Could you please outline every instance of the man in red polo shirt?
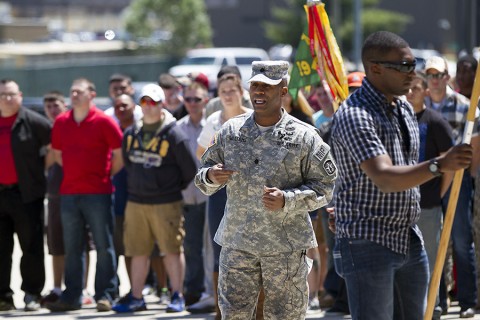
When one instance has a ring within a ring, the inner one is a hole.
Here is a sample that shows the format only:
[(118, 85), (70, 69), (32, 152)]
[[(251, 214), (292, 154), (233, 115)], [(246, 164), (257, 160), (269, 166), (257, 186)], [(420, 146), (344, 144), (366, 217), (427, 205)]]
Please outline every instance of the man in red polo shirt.
[(83, 284), (82, 276), (84, 272), (84, 254), (85, 224), (89, 225), (97, 252), (97, 261), (95, 279), (95, 297), (98, 311), (110, 311), (112, 299), (117, 289), (116, 262), (113, 244), (113, 217), (111, 207), (111, 196), (113, 189), (110, 177), (123, 167), (121, 148), (122, 132), (116, 123), (92, 103), (96, 95), (94, 83), (83, 78), (73, 81), (70, 92), (72, 110), (57, 117), (52, 132), (52, 147), (57, 162), (63, 165), (64, 177), (60, 188), (61, 202), (61, 213), (65, 250), (65, 289), (57, 302), (45, 304), (47, 308), (54, 312), (80, 309)]

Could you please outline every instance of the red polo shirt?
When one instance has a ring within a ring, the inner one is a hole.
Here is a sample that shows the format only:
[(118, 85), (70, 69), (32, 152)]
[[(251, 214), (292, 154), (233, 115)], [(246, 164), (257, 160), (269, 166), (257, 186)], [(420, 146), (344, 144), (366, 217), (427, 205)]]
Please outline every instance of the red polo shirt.
[(122, 133), (119, 127), (112, 118), (107, 116), (100, 110), (93, 106), (84, 120), (79, 123), (75, 122), (72, 109), (56, 117), (52, 131), (52, 148), (62, 152), (63, 172), (64, 176), (60, 189), (60, 194), (105, 194), (112, 193), (113, 189), (110, 177), (111, 165), (111, 150), (121, 148), (122, 138)]
[(18, 179), (11, 146), (12, 128), (13, 124), (16, 119), (18, 114), (7, 117), (0, 117), (0, 184), (14, 184), (18, 182)]

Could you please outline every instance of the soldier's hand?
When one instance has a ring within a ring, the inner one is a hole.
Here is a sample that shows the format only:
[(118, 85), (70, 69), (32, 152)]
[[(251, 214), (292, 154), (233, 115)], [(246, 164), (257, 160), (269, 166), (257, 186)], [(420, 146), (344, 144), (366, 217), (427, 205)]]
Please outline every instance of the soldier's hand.
[(279, 189), (275, 187), (268, 187), (264, 186), (264, 189), (262, 199), (263, 205), (268, 209), (273, 211), (276, 210), (283, 208), (285, 204), (285, 201), (283, 192)]
[(208, 170), (207, 175), (207, 176), (213, 183), (221, 185), (226, 183), (235, 172), (234, 170), (229, 170), (224, 168), (223, 164), (220, 163), (213, 166)]
[(328, 224), (329, 230), (335, 233), (336, 230), (335, 225), (335, 216), (334, 207), (329, 207), (331, 208), (326, 208), (326, 210), (328, 214)]

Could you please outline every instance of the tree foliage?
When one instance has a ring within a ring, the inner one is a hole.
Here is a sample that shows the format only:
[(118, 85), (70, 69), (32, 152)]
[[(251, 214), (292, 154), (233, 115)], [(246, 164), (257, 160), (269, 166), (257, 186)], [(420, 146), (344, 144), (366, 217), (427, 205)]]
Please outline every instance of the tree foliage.
[(271, 11), (274, 21), (268, 21), (263, 24), (264, 30), (267, 38), (275, 43), (291, 44), (294, 48), (297, 46), (305, 24), (306, 24), (306, 17), (304, 9), (305, 0), (285, 0), (286, 5), (282, 6), (276, 6), (272, 7)]
[(165, 53), (171, 54), (177, 56), (183, 56), (188, 49), (200, 46), (211, 46), (212, 42), (212, 31), (209, 17), (206, 11), (204, 0), (133, 0), (128, 8), (126, 19), (126, 29), (136, 37), (147, 37), (157, 30), (169, 31), (172, 35), (171, 39), (164, 42), (161, 46)]
[[(301, 33), (306, 22), (305, 13), (303, 7), (307, 0), (283, 0), (283, 4), (273, 7), (271, 12), (273, 20), (265, 23), (264, 26), (266, 37), (274, 42), (290, 44), (293, 46), (297, 46)], [(376, 8), (380, 0), (362, 0), (363, 6), (361, 20), (364, 36), (376, 31), (385, 30), (401, 34), (405, 29), (407, 25), (413, 21), (412, 17), (408, 15)], [(354, 14), (353, 8), (355, 0), (332, 0), (335, 1), (340, 1), (341, 13), (340, 24), (339, 30), (333, 30), (342, 51), (345, 54), (351, 51), (353, 46), (354, 24), (353, 18)], [(326, 3), (326, 9), (331, 19), (332, 3)]]

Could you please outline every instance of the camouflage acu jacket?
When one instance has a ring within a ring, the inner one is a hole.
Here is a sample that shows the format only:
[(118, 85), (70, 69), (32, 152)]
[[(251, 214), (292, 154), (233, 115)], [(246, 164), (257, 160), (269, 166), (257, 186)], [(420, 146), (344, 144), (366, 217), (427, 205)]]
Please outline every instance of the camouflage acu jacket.
[[(287, 252), (308, 249), (317, 245), (308, 212), (326, 205), (331, 200), (337, 170), (328, 145), (322, 141), (315, 128), (303, 123), (284, 112), (281, 120), (273, 127), (262, 133), (254, 122), (254, 114), (245, 114), (229, 120), (217, 133), (211, 146), (207, 149), (202, 158), (202, 165), (195, 178), (195, 183), (200, 190), (209, 196), (226, 185), (212, 185), (205, 182), (203, 177), (206, 170), (217, 163), (223, 163), (225, 168), (237, 171), (227, 183), (227, 202), (224, 215), (216, 234), (215, 241), (222, 246), (257, 253)], [(266, 209), (262, 203), (263, 186), (278, 188), (284, 192), (285, 204), (283, 210), (271, 211)]]

